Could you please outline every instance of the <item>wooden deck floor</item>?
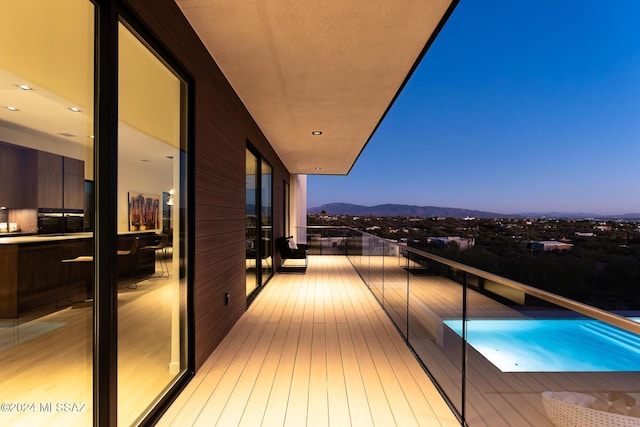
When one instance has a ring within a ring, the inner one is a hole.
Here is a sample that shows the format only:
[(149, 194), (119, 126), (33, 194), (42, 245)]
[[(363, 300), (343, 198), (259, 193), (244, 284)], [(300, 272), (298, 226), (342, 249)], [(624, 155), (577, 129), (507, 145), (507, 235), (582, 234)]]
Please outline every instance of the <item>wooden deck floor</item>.
[[(209, 426), (352, 425), (356, 426), (459, 425), (378, 304), (345, 256), (313, 256), (306, 275), (279, 275), (273, 279), (161, 420), (159, 426)], [(604, 397), (623, 394), (639, 399), (640, 372), (502, 372), (473, 348), (467, 346), (466, 421), (472, 427), (553, 426), (542, 405), (541, 394), (545, 391), (572, 391)], [(408, 276), (401, 263), (386, 259), (384, 274), (375, 257), (369, 257), (364, 264), (373, 293), (384, 302), (392, 316), (404, 330), (409, 307), (409, 332), (412, 345), (453, 402), (460, 407), (462, 345), (459, 337), (443, 325), (443, 319), (460, 318), (461, 288), (456, 282), (437, 276)], [(524, 318), (528, 316), (473, 291), (468, 291), (469, 315), (473, 318)], [(411, 295), (407, 301), (406, 280), (410, 277)]]
[(344, 256), (311, 257), (307, 274), (278, 275), (271, 280), (245, 314), (203, 366), (159, 422), (159, 426), (322, 426), (455, 426), (459, 424), (378, 304)]

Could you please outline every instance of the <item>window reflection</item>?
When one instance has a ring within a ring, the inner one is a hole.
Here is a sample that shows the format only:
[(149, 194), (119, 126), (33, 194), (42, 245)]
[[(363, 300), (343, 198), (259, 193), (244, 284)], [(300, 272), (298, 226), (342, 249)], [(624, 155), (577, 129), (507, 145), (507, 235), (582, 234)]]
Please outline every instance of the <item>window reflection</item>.
[(186, 369), (186, 338), (185, 303), (186, 281), (184, 244), (186, 233), (184, 186), (185, 179), (183, 166), (186, 159), (182, 101), (185, 84), (146, 46), (122, 23), (119, 30), (119, 107), (118, 142), (118, 286), (118, 425), (128, 425), (141, 418)]
[(0, 426), (64, 425), (69, 426), (91, 426), (93, 407), (92, 377), (93, 263), (93, 236), (85, 218), (91, 214), (84, 187), (93, 180), (94, 7), (89, 0), (23, 0), (19, 2), (3, 2), (0, 17), (0, 107), (0, 120), (0, 402), (19, 405), (0, 411)]
[(258, 288), (266, 283), (273, 273), (272, 205), (272, 168), (264, 159), (260, 159), (248, 148), (246, 154), (246, 278), (246, 288), (247, 296), (251, 296)]
[(258, 197), (257, 188), (258, 182), (257, 178), (258, 174), (258, 159), (248, 148), (246, 151), (246, 197), (245, 218), (246, 238), (245, 242), (246, 252), (246, 293), (248, 297), (258, 286), (258, 258), (259, 244), (258, 213), (257, 209), (258, 205)]
[(261, 169), (261, 232), (262, 250), (261, 254), (262, 264), (261, 282), (263, 286), (273, 274), (273, 258), (272, 253), (273, 249), (272, 214), (272, 167), (264, 160), (262, 160)]

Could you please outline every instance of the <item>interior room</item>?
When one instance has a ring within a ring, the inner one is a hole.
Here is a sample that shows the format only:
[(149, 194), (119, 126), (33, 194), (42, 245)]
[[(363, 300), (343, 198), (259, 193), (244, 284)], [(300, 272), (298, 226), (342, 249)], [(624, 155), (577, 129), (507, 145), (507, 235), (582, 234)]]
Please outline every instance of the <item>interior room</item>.
[[(0, 271), (2, 278), (0, 313), (0, 401), (36, 402), (44, 406), (35, 417), (44, 424), (90, 425), (93, 417), (93, 352), (95, 231), (94, 166), (94, 9), (90, 2), (76, 1), (64, 9), (43, 1), (28, 13), (18, 5), (6, 13), (24, 17), (1, 25), (0, 95), (2, 104), (0, 115)], [(131, 425), (185, 368), (184, 345), (184, 277), (180, 277), (181, 202), (181, 172), (184, 140), (181, 108), (183, 82), (122, 23), (119, 27), (119, 98), (117, 188), (117, 279), (119, 424)], [(56, 411), (56, 403), (73, 402), (71, 411)], [(19, 412), (2, 422), (18, 422)]]

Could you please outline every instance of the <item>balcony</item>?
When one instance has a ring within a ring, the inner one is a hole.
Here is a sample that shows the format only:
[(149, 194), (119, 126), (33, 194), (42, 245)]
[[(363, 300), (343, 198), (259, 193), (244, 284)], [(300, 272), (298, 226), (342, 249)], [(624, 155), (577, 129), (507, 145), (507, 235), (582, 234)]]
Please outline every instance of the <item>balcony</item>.
[[(307, 274), (281, 274), (273, 278), (161, 420), (159, 425), (386, 425), (552, 426), (569, 418), (578, 425), (635, 425), (640, 422), (636, 412), (640, 406), (640, 325), (626, 317), (610, 313), (372, 236), (346, 229), (316, 228), (297, 232), (311, 245)], [(545, 328), (540, 336), (539, 324), (563, 327), (569, 335), (555, 342), (546, 339), (557, 332)], [(487, 341), (482, 329), (491, 337), (520, 338), (520, 342)], [(545, 344), (549, 348), (538, 364), (532, 363)]]
[(460, 425), (372, 295), (345, 256), (311, 256), (306, 274), (280, 274), (272, 279), (159, 422), (158, 426), (213, 425), (225, 426), (326, 425), (345, 426), (390, 425)]

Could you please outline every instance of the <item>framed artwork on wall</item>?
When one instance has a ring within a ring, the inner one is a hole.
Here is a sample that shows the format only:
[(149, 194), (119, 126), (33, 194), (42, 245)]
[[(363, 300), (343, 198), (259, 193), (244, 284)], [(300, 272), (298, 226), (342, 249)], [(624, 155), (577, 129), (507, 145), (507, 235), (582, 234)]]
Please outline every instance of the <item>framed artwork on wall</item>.
[(128, 222), (129, 226), (129, 231), (135, 231), (158, 230), (162, 228), (160, 202), (161, 197), (158, 195), (152, 195), (139, 192), (128, 192), (129, 214)]

